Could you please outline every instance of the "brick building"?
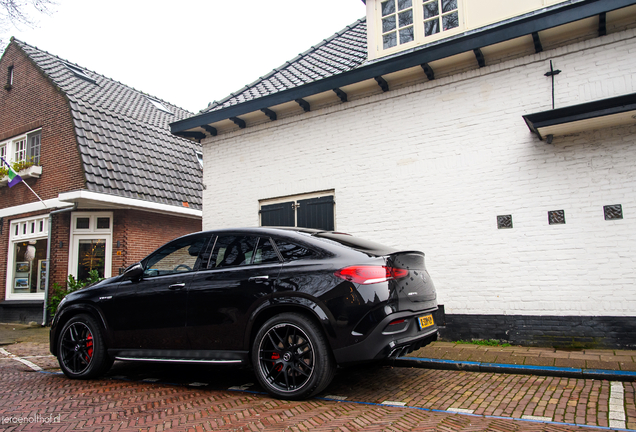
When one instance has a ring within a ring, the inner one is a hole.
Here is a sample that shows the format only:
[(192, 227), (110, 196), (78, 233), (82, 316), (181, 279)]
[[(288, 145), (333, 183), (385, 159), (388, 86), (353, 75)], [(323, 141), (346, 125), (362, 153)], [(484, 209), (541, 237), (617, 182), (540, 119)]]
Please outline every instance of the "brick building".
[(21, 177), (42, 199), (42, 204), (23, 183), (8, 187), (6, 172), (0, 174), (0, 322), (42, 322), (46, 290), (54, 283), (64, 285), (68, 274), (84, 280), (90, 270), (97, 270), (102, 278), (114, 275), (169, 240), (181, 235), (201, 229), (201, 145), (170, 134), (167, 123), (188, 117), (191, 113), (12, 38), (0, 60), (3, 87), (0, 91), (0, 154), (11, 163), (21, 163), (17, 168)]
[[(202, 142), (204, 155), (203, 227), (263, 224), (302, 225), (342, 231), (398, 247), (426, 251), (428, 268), (437, 286), (443, 336), (451, 338), (493, 338), (536, 345), (636, 346), (636, 202), (634, 168), (636, 161), (636, 0), (527, 0), (508, 2), (490, 0), (366, 0), (367, 16), (193, 117), (171, 123), (172, 133)], [(223, 188), (212, 187), (219, 178), (232, 180)]]

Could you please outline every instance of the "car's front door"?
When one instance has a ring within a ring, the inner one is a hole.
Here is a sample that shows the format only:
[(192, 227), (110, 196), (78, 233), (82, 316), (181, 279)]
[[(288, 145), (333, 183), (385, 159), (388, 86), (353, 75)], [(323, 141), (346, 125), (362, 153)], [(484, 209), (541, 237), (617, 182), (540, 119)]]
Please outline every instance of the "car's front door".
[(125, 281), (121, 283), (110, 299), (100, 302), (113, 335), (113, 348), (120, 349), (139, 350), (134, 355), (152, 354), (147, 350), (181, 350), (188, 349), (189, 345), (186, 333), (187, 293), (188, 286), (199, 266), (201, 252), (206, 246), (210, 236), (198, 235), (176, 240), (164, 246), (143, 261), (144, 271), (142, 279)]
[(192, 349), (203, 350), (242, 351), (247, 321), (259, 298), (270, 294), (275, 286), (282, 264), (269, 238), (236, 234), (234, 235), (223, 235), (209, 243), (214, 245), (206, 268), (199, 271), (190, 285), (188, 295), (188, 310), (187, 327)]

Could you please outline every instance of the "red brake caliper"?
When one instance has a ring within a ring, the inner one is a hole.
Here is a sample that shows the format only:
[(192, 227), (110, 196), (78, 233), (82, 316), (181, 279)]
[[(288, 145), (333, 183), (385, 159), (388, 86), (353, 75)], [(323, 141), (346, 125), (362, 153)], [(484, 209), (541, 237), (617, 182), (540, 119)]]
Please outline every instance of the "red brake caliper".
[(87, 336), (86, 348), (87, 346), (87, 356), (86, 361), (89, 361), (93, 354), (93, 339), (92, 334), (88, 333), (90, 334)]
[[(282, 370), (283, 366), (283, 365), (279, 363), (280, 364), (275, 365), (274, 369), (276, 372), (280, 372)], [(280, 359), (280, 355), (277, 353), (272, 353), (272, 357), (271, 355), (272, 360), (276, 360)]]

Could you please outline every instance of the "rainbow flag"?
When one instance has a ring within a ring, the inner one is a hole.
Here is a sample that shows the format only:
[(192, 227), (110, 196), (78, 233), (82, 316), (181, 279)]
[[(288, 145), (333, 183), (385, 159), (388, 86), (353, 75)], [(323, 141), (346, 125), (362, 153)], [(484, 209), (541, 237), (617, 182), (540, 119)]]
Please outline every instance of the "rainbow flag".
[(8, 186), (12, 187), (22, 181), (22, 179), (11, 167), (5, 159), (0, 157), (0, 158), (4, 164), (8, 167), (8, 174), (7, 174), (9, 179)]

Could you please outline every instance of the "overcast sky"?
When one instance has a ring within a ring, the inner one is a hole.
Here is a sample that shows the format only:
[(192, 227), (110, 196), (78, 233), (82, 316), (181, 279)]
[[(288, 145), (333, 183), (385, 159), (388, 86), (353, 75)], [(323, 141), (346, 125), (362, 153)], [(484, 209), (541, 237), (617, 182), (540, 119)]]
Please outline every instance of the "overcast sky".
[(24, 26), (1, 35), (6, 45), (12, 36), (62, 58), (191, 111), (198, 112), (214, 100), (219, 100), (262, 76), (365, 15), (365, 6), (361, 0), (241, 0), (185, 0), (173, 1), (121, 0), (59, 0), (51, 16), (33, 15), (39, 22), (39, 28), (31, 29)]

